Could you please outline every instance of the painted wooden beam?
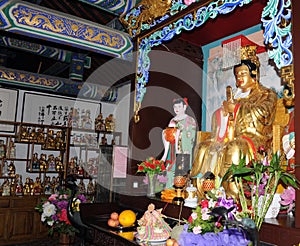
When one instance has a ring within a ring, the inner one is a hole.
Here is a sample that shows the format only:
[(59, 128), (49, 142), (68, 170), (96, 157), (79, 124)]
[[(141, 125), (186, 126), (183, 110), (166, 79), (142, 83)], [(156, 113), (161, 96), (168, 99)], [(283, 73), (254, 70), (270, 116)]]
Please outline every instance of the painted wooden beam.
[(0, 2), (0, 29), (10, 32), (17, 33), (62, 44), (107, 55), (107, 56), (116, 57), (124, 59), (131, 59), (131, 55), (133, 47), (132, 41), (130, 37), (127, 33), (115, 30), (111, 28), (63, 13), (45, 8), (19, 0), (4, 0)]

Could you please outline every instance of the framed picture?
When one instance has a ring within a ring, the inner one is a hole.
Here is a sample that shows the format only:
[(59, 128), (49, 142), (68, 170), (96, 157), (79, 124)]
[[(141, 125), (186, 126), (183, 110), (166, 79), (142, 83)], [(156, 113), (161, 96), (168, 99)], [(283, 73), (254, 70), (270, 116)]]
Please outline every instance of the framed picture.
[[(69, 118), (72, 118), (72, 127), (76, 128), (89, 129), (94, 130), (94, 121), (101, 111), (101, 103), (73, 98), (67, 97), (54, 96), (46, 94), (38, 94), (26, 92), (25, 91), (23, 101), (23, 105), (21, 121), (23, 122), (30, 123), (45, 125), (70, 126)], [(76, 114), (72, 113), (76, 111)]]
[(113, 160), (112, 166), (113, 164), (113, 170), (112, 177), (115, 178), (126, 178), (127, 176), (127, 165), (128, 151), (128, 147), (126, 146), (118, 146), (114, 145), (113, 148)]
[[(4, 88), (0, 88), (0, 120), (5, 121), (10, 121), (15, 122), (16, 120), (16, 115), (18, 103), (18, 90)], [(0, 124), (0, 131), (3, 132), (14, 132), (14, 125)]]

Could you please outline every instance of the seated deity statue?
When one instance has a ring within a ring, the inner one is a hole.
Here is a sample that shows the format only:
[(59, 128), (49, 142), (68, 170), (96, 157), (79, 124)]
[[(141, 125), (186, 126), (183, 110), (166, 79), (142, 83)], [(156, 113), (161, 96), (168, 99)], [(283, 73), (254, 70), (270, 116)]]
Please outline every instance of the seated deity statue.
[(212, 136), (208, 139), (198, 144), (195, 148), (195, 152), (193, 166), (191, 172), (191, 176), (201, 178), (206, 172), (210, 171), (216, 176), (222, 177), (232, 164), (238, 164), (241, 158), (246, 158), (246, 163), (250, 160), (255, 159), (258, 148), (262, 146), (266, 149), (271, 149), (272, 140), (273, 136), (272, 131), (272, 126), (274, 121), (277, 98), (276, 93), (271, 89), (265, 87), (259, 83), (259, 61), (256, 55), (256, 46), (241, 46), (241, 63), (234, 66), (233, 70), (236, 82), (237, 91), (234, 96), (230, 87), (227, 87), (227, 101), (224, 101), (222, 106), (214, 112), (212, 119)]

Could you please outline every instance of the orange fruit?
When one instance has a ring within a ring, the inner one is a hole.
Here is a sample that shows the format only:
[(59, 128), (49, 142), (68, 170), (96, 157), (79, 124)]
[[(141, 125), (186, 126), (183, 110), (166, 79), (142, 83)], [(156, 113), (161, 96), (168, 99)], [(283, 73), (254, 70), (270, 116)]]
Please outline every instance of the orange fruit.
[(134, 238), (134, 232), (130, 231), (131, 232), (120, 232), (119, 235), (129, 240), (133, 240)]
[(132, 226), (136, 220), (136, 214), (131, 210), (126, 210), (122, 211), (119, 215), (119, 221), (121, 225), (125, 227)]

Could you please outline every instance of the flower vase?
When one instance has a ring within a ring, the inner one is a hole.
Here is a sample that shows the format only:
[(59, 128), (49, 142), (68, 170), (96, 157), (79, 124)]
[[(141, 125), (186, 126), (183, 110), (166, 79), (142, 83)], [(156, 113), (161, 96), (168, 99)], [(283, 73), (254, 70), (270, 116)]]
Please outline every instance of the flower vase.
[(155, 197), (155, 185), (156, 175), (154, 174), (147, 174), (148, 180), (147, 195), (147, 197)]

